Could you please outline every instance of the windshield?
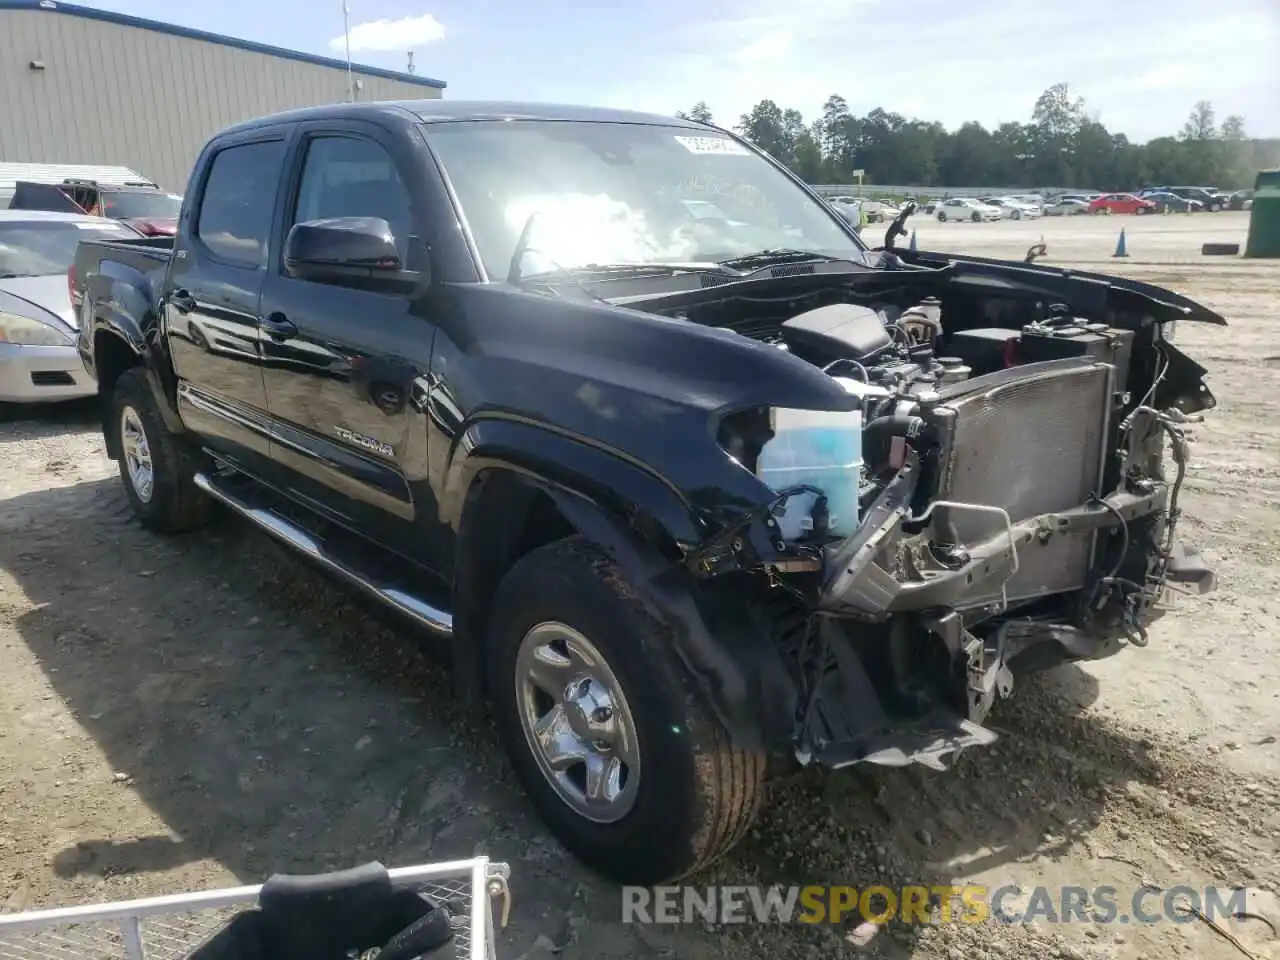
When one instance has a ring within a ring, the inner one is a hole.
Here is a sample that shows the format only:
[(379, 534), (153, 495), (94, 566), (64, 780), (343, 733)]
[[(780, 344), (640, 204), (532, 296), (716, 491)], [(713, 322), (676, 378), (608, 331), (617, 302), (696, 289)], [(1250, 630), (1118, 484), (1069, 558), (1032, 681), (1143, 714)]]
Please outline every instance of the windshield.
[(103, 215), (113, 218), (142, 218), (175, 219), (179, 216), (182, 197), (161, 192), (141, 191), (131, 191), (115, 193), (103, 193)]
[(65, 274), (73, 264), (77, 245), (81, 239), (118, 238), (122, 239), (137, 238), (136, 233), (122, 226), (110, 222), (76, 221), (0, 221), (0, 279), (18, 277)]
[(428, 125), (427, 136), (453, 185), (487, 273), (493, 278), (507, 278), (522, 232), (527, 236), (520, 271), (524, 275), (596, 264), (646, 264), (719, 261), (765, 250), (796, 249), (862, 262), (862, 249), (827, 208), (809, 197), (772, 164), (722, 133), (646, 124), (574, 121), (471, 121)]

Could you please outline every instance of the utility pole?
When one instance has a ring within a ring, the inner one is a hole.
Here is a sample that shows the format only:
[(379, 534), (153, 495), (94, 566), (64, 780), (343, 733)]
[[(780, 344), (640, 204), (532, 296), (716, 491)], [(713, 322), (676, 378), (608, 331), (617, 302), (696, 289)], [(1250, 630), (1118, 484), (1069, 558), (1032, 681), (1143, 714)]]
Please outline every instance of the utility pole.
[(408, 74), (413, 75), (415, 72), (414, 57), (414, 51), (408, 51), (408, 55), (407, 70)]
[(354, 94), (355, 90), (352, 69), (350, 50), (349, 19), (349, 8), (347, 0), (343, 0), (344, 38), (346, 53), (347, 83), (347, 102), (353, 102), (355, 98)]

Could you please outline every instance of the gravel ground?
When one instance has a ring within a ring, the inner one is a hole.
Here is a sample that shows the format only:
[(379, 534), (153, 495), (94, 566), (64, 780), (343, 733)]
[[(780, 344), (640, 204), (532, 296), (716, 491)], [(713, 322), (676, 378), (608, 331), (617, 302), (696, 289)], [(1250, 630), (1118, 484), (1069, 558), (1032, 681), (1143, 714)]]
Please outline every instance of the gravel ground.
[[(1204, 922), (1123, 925), (1090, 923), (889, 928), (866, 943), (849, 927), (623, 925), (618, 889), (585, 872), (549, 838), (513, 784), (488, 725), (453, 705), (444, 673), (421, 657), (412, 638), (239, 522), (175, 540), (149, 536), (134, 523), (87, 407), (40, 411), (0, 429), (0, 902), (9, 911), (261, 881), (269, 872), (335, 869), (373, 858), (392, 865), (486, 854), (511, 863), (515, 905), (499, 956), (802, 958), (841, 944), (848, 955), (929, 958), (1280, 958), (1280, 662), (1272, 651), (1280, 620), (1280, 350), (1274, 339), (1280, 263), (1198, 256), (1204, 240), (1244, 240), (1244, 216), (1223, 214), (1196, 217), (1094, 218), (986, 225), (917, 223), (919, 247), (1015, 257), (1043, 235), (1053, 263), (1085, 263), (1174, 287), (1225, 313), (1230, 329), (1179, 327), (1179, 343), (1207, 367), (1221, 406), (1197, 431), (1182, 533), (1218, 567), (1221, 588), (1208, 598), (1181, 598), (1152, 631), (1151, 645), (1097, 665), (1065, 667), (1026, 684), (990, 720), (1003, 735), (995, 748), (965, 756), (952, 772), (870, 769), (832, 775), (814, 771), (776, 785), (757, 830), (733, 856), (697, 883), (955, 883), (1116, 886), (1122, 906), (1139, 883), (1248, 885), (1254, 918), (1224, 923), (1243, 951)], [(1121, 223), (1126, 227), (1130, 260), (1110, 259)]]

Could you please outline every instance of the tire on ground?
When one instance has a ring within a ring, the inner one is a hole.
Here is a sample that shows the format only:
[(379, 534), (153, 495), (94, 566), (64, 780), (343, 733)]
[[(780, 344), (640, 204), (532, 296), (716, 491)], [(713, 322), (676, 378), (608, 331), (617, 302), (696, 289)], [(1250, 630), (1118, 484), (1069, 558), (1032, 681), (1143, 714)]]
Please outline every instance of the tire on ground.
[(1234, 256), (1240, 254), (1240, 245), (1236, 243), (1212, 242), (1202, 244), (1202, 255), (1209, 256)]
[[(675, 654), (668, 629), (653, 618), (604, 551), (578, 536), (539, 547), (520, 560), (501, 582), (492, 608), (487, 663), (499, 730), (511, 761), (534, 806), (557, 839), (586, 863), (618, 882), (649, 885), (686, 876), (711, 863), (738, 843), (755, 820), (765, 772), (765, 755), (735, 749), (722, 725), (705, 706)], [(517, 655), (522, 639), (536, 624), (558, 621), (579, 632), (596, 647), (616, 677), (635, 723), (640, 757), (640, 778), (633, 806), (615, 823), (596, 823), (572, 809), (545, 777), (522, 729), (517, 689)]]
[[(126, 494), (136, 515), (144, 527), (161, 533), (175, 533), (197, 528), (208, 522), (212, 509), (212, 502), (195, 484), (193, 479), (201, 459), (199, 452), (167, 427), (143, 368), (135, 367), (121, 375), (111, 396), (109, 428), (115, 432), (116, 449), (120, 450), (119, 469)], [(134, 411), (145, 435), (152, 463), (153, 479), (151, 497), (145, 501), (133, 484), (124, 450), (122, 422), (127, 408)]]

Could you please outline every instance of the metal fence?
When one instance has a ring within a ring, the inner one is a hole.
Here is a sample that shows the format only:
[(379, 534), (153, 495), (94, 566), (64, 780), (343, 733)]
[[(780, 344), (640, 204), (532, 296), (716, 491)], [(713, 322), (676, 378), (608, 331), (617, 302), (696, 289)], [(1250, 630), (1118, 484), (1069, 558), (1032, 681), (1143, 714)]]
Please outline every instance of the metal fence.
[[(61, 908), (0, 916), (0, 960), (182, 960), (207, 940), (240, 909), (255, 905), (261, 886), (248, 886), (111, 903)], [(507, 865), (481, 858), (390, 869), (387, 874), (395, 885), (416, 889), (447, 910), (453, 930), (453, 949), (458, 960), (494, 960), (494, 928), (490, 897), (500, 897), (504, 923), (509, 901)]]

